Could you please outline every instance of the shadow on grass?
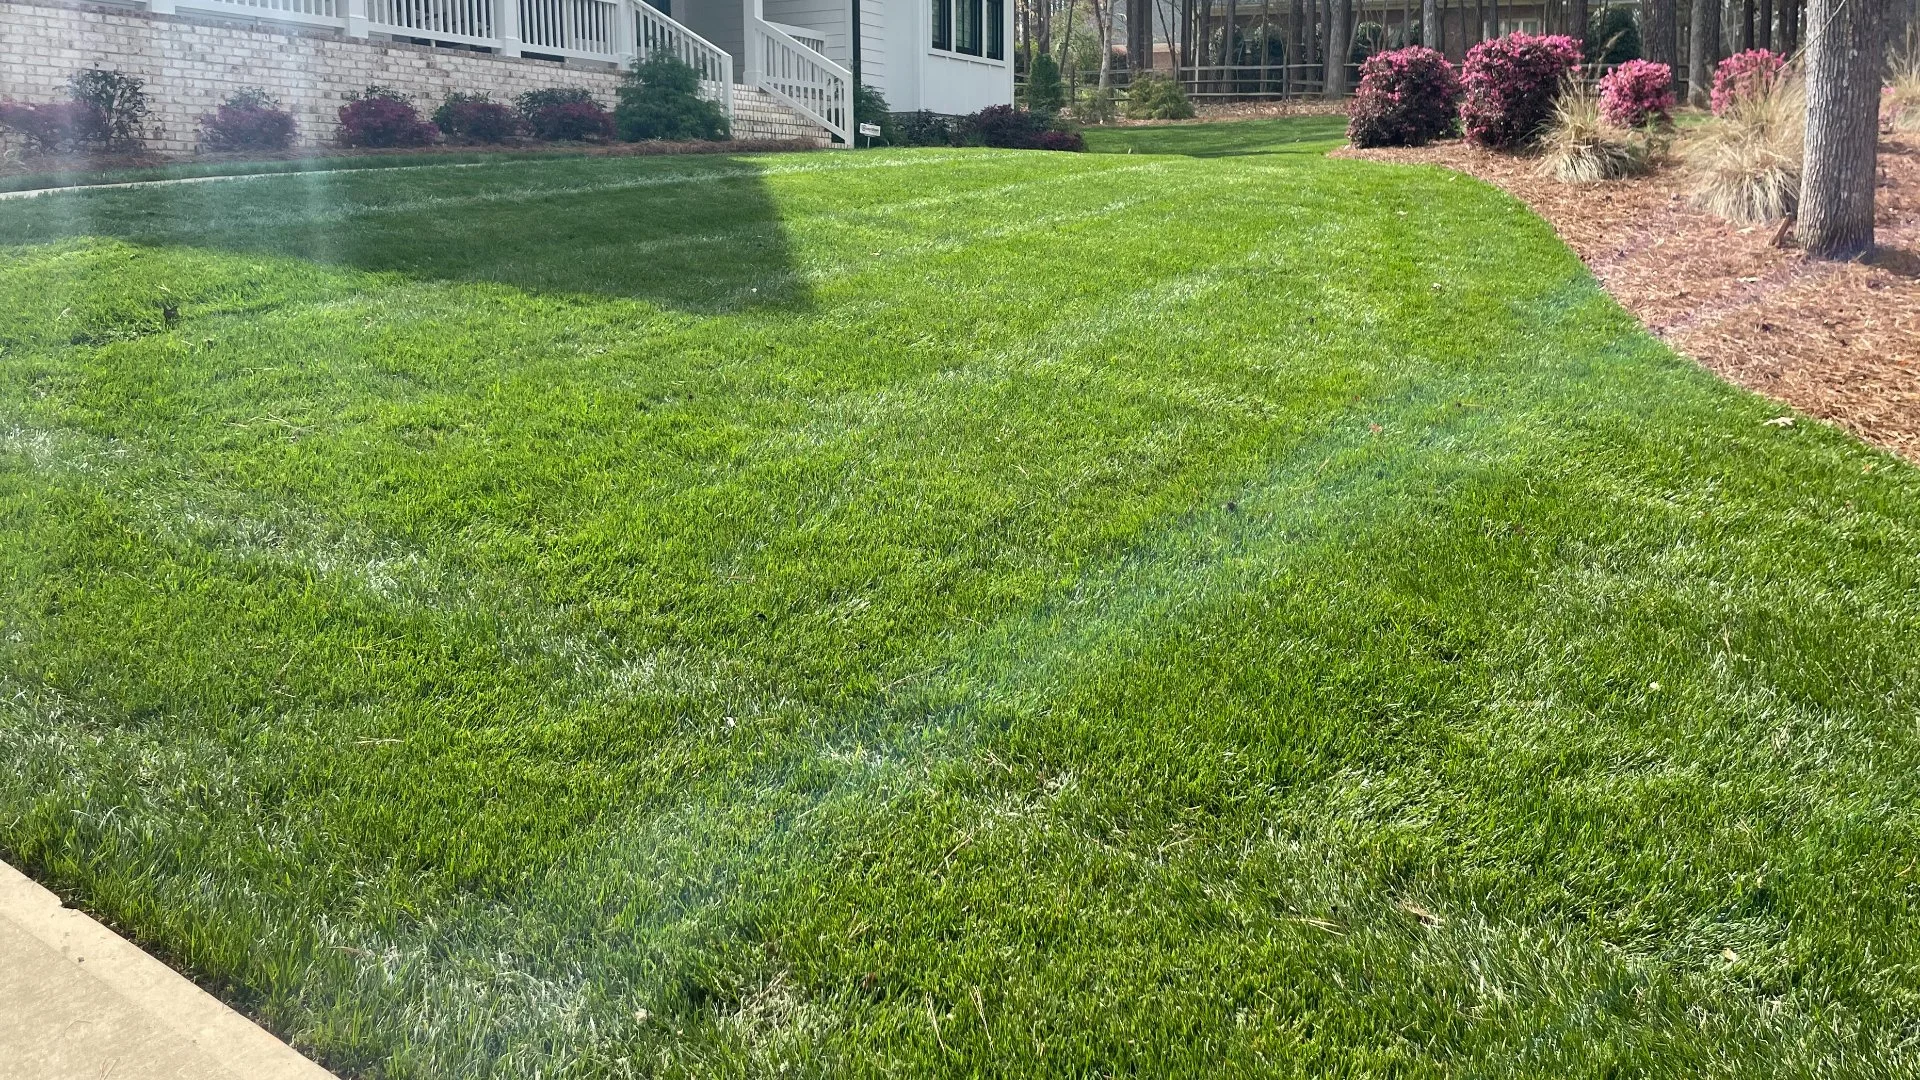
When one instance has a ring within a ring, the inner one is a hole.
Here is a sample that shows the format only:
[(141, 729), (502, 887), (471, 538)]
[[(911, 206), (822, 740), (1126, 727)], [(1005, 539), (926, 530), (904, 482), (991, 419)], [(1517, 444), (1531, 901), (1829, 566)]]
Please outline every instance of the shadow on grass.
[(105, 236), (143, 244), (255, 252), (435, 280), (499, 283), (538, 293), (573, 293), (644, 300), (669, 308), (709, 313), (759, 306), (803, 306), (809, 301), (761, 163), (753, 159), (718, 157), (527, 162), (325, 174), (293, 174), (114, 190), (60, 192), (0, 207), (0, 244), (36, 243), (77, 235)]
[(1099, 153), (1171, 154), (1202, 158), (1281, 154), (1323, 154), (1345, 142), (1346, 116), (1306, 116), (1137, 127), (1088, 129), (1085, 133), (1089, 151)]

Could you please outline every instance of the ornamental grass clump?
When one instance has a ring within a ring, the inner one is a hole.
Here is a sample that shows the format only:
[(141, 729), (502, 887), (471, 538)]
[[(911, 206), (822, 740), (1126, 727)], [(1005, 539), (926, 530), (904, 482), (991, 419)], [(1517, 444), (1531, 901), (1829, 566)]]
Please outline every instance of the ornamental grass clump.
[(1459, 76), (1443, 54), (1431, 48), (1416, 46), (1374, 54), (1362, 64), (1360, 85), (1349, 111), (1348, 139), (1354, 147), (1419, 146), (1450, 134), (1456, 126), (1459, 104), (1465, 90)]
[(1580, 44), (1566, 35), (1539, 36), (1515, 33), (1475, 45), (1467, 54), (1463, 66), (1464, 100), (1461, 109), (1462, 126), (1467, 139), (1478, 146), (1496, 149), (1513, 149), (1532, 143), (1552, 115), (1554, 100), (1561, 86), (1582, 61)]
[(1755, 224), (1776, 220), (1792, 213), (1796, 209), (1803, 159), (1806, 100), (1803, 83), (1789, 71), (1751, 92), (1738, 95), (1720, 114), (1689, 132), (1678, 149), (1689, 176), (1696, 205), (1736, 223)]
[(1722, 116), (1739, 101), (1752, 96), (1766, 93), (1786, 72), (1786, 57), (1765, 49), (1752, 49), (1729, 56), (1716, 66), (1710, 97), (1711, 112), (1716, 116)]
[(1903, 45), (1890, 55), (1888, 77), (1883, 105), (1885, 119), (1895, 132), (1920, 132), (1920, 30), (1910, 34)]
[(214, 112), (201, 116), (202, 146), (207, 150), (219, 152), (252, 151), (283, 151), (291, 145), (296, 131), (295, 119), (276, 99), (261, 88), (244, 88), (227, 96)]
[(1616, 179), (1645, 171), (1651, 154), (1647, 137), (1607, 120), (1601, 98), (1586, 82), (1571, 78), (1556, 98), (1551, 117), (1538, 138), (1543, 155), (1541, 171), (1567, 182), (1590, 183)]
[(1677, 103), (1670, 65), (1643, 60), (1633, 60), (1622, 64), (1599, 80), (1599, 111), (1602, 119), (1617, 128), (1666, 128), (1671, 126), (1670, 109)]

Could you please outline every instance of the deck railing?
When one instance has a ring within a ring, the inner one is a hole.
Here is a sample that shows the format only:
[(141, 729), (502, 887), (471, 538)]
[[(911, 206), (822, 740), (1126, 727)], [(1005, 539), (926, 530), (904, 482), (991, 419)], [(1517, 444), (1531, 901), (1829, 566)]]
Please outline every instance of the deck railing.
[(751, 73), (753, 81), (808, 119), (829, 131), (843, 147), (852, 145), (853, 110), (851, 73), (769, 21), (758, 17), (751, 19), (748, 47), (753, 66)]

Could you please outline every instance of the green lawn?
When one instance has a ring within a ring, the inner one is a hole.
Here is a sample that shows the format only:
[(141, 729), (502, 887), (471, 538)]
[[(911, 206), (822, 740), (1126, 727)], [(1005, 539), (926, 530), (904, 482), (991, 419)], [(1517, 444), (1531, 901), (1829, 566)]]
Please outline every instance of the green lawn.
[(1318, 156), (1332, 128), (1316, 121), (1097, 133), (1116, 156), (937, 150), (719, 158), (569, 160), (227, 181), (0, 203), (0, 521), (0, 851), (350, 1076), (1893, 1076), (1920, 1063), (1920, 472), (1714, 379), (1648, 336), (1519, 203), (1463, 177)]

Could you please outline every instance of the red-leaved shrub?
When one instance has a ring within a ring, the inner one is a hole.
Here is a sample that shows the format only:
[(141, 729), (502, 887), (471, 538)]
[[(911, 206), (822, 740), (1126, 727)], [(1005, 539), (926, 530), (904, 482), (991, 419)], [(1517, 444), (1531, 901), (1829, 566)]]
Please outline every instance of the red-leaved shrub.
[(1607, 123), (1624, 128), (1636, 128), (1649, 125), (1665, 127), (1671, 123), (1669, 111), (1676, 101), (1671, 68), (1666, 64), (1637, 59), (1623, 63), (1599, 81), (1601, 115)]
[(214, 112), (201, 117), (204, 147), (216, 151), (262, 150), (283, 150), (290, 146), (295, 132), (295, 118), (280, 106), (278, 101), (259, 88), (247, 88), (228, 96)]
[(527, 125), (535, 137), (543, 140), (586, 141), (610, 140), (614, 134), (614, 121), (611, 113), (594, 100), (561, 102), (539, 106), (526, 114)]
[(85, 102), (70, 101), (38, 104), (0, 102), (0, 127), (23, 135), (37, 152), (53, 153), (86, 141), (102, 128), (103, 122), (96, 108)]
[(1560, 84), (1581, 63), (1581, 47), (1575, 39), (1564, 35), (1539, 36), (1515, 33), (1480, 43), (1468, 51), (1463, 66), (1465, 97), (1460, 114), (1466, 137), (1477, 145), (1494, 148), (1512, 148), (1531, 140), (1550, 115)]
[(994, 105), (960, 119), (956, 128), (963, 144), (1013, 149), (1084, 150), (1084, 140), (1078, 133), (1055, 129), (1046, 116), (1009, 105)]
[(434, 126), (422, 120), (412, 104), (401, 98), (384, 94), (367, 94), (339, 108), (340, 140), (343, 146), (384, 148), (424, 146), (433, 142), (438, 134)]
[(440, 131), (451, 137), (479, 143), (500, 143), (514, 135), (518, 127), (517, 118), (512, 110), (505, 105), (491, 101), (484, 94), (472, 95), (457, 92), (449, 95), (433, 115), (433, 122)]
[(1457, 73), (1441, 52), (1430, 48), (1416, 46), (1377, 53), (1362, 63), (1360, 84), (1349, 112), (1348, 138), (1355, 147), (1418, 146), (1448, 134), (1456, 124), (1458, 105), (1465, 90)]
[(1754, 49), (1734, 54), (1721, 61), (1716, 68), (1711, 93), (1711, 110), (1714, 115), (1721, 115), (1736, 102), (1764, 91), (1779, 77), (1786, 64), (1786, 57), (1765, 49)]

